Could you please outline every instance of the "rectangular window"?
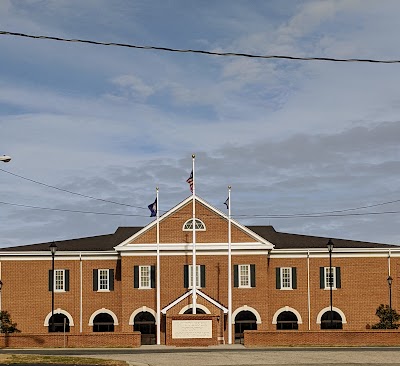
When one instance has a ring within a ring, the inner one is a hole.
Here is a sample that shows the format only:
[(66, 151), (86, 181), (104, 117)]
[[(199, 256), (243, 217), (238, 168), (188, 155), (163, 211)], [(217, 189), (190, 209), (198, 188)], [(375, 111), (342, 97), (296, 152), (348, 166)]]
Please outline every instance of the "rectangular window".
[[(200, 288), (201, 286), (201, 278), (200, 265), (196, 265), (196, 288)], [(188, 267), (189, 286), (189, 288), (193, 288), (193, 267), (194, 266), (190, 265)]]
[(99, 269), (98, 272), (98, 290), (101, 291), (106, 291), (110, 290), (109, 285), (109, 270), (107, 269)]
[(139, 266), (140, 280), (139, 279), (140, 286), (138, 287), (144, 289), (151, 288), (151, 266)]
[(333, 290), (334, 289), (336, 289), (336, 267), (324, 267), (325, 288), (326, 289), (330, 289), (332, 285)]
[(250, 287), (250, 265), (239, 265), (239, 287)]
[(54, 282), (55, 284), (54, 291), (58, 291), (61, 292), (65, 291), (65, 270), (58, 269), (54, 271)]
[(281, 289), (292, 289), (292, 268), (290, 267), (282, 267), (281, 270)]

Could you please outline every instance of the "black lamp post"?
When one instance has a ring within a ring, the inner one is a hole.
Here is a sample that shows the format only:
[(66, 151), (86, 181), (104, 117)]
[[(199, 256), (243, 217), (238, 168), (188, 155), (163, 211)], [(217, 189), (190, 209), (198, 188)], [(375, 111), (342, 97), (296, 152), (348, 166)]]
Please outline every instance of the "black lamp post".
[(52, 258), (52, 305), (51, 330), (53, 332), (55, 331), (54, 318), (54, 295), (55, 281), (54, 270), (55, 254), (57, 250), (57, 246), (54, 241), (50, 244), (49, 248), (51, 252)]
[(1, 296), (1, 292), (3, 284), (3, 283), (0, 279), (0, 311), (2, 311), (2, 307)]
[(330, 270), (329, 275), (330, 297), (330, 329), (333, 329), (333, 309), (332, 292), (333, 282), (332, 263), (332, 253), (334, 245), (331, 239), (328, 240), (327, 246), (329, 253), (329, 266)]
[(391, 330), (393, 325), (392, 310), (392, 285), (393, 279), (389, 274), (389, 278), (388, 276), (387, 280), (389, 288), (389, 302), (390, 320), (390, 328)]

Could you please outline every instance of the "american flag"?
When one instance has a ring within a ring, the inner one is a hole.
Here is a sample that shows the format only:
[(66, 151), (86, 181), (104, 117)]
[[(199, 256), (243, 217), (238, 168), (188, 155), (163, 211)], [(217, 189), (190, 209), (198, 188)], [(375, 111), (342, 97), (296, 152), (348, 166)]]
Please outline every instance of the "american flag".
[(189, 177), (186, 182), (190, 185), (190, 189), (193, 194), (193, 170), (192, 170)]

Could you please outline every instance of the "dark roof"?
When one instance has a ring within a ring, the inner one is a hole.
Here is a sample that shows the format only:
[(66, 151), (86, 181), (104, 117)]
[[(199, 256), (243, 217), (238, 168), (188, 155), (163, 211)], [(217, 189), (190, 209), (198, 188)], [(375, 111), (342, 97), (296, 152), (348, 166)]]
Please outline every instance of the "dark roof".
[[(104, 251), (113, 250), (114, 247), (143, 228), (141, 227), (119, 227), (114, 234), (110, 234), (90, 237), (59, 241), (55, 241), (58, 251)], [(49, 251), (49, 245), (53, 242), (51, 242), (36, 244), (4, 248), (0, 248), (0, 251)]]
[[(284, 249), (327, 248), (327, 243), (330, 238), (304, 235), (278, 232), (271, 226), (247, 226), (247, 228), (275, 245), (275, 249)], [(386, 244), (349, 240), (343, 239), (331, 238), (336, 248), (381, 248), (398, 247), (400, 246)]]
[[(112, 251), (114, 247), (142, 229), (144, 227), (120, 227), (112, 234), (59, 241), (55, 242), (59, 251)], [(246, 227), (268, 241), (275, 245), (275, 249), (287, 249), (326, 248), (329, 238), (278, 232), (271, 226), (248, 226)], [(332, 238), (335, 248), (379, 248), (400, 247), (395, 245), (356, 241), (342, 239)], [(51, 242), (4, 248), (0, 248), (0, 251), (48, 251)]]

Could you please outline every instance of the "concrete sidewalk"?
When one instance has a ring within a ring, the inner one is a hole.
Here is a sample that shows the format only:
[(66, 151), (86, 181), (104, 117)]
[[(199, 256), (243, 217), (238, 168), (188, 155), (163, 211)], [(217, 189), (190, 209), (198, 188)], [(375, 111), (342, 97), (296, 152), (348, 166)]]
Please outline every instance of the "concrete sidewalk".
[(223, 346), (195, 349), (178, 349), (158, 347), (157, 351), (153, 346), (139, 348), (138, 350), (128, 354), (120, 354), (116, 353), (112, 355), (99, 354), (85, 355), (87, 357), (97, 357), (122, 360), (126, 361), (133, 366), (142, 366), (146, 365), (157, 366), (227, 366), (234, 365), (238, 366), (257, 365), (318, 365), (322, 364), (327, 365), (352, 365), (356, 364), (363, 365), (400, 365), (400, 350), (395, 349), (377, 348), (368, 348), (346, 349), (341, 348), (323, 349), (247, 349), (240, 345)]

